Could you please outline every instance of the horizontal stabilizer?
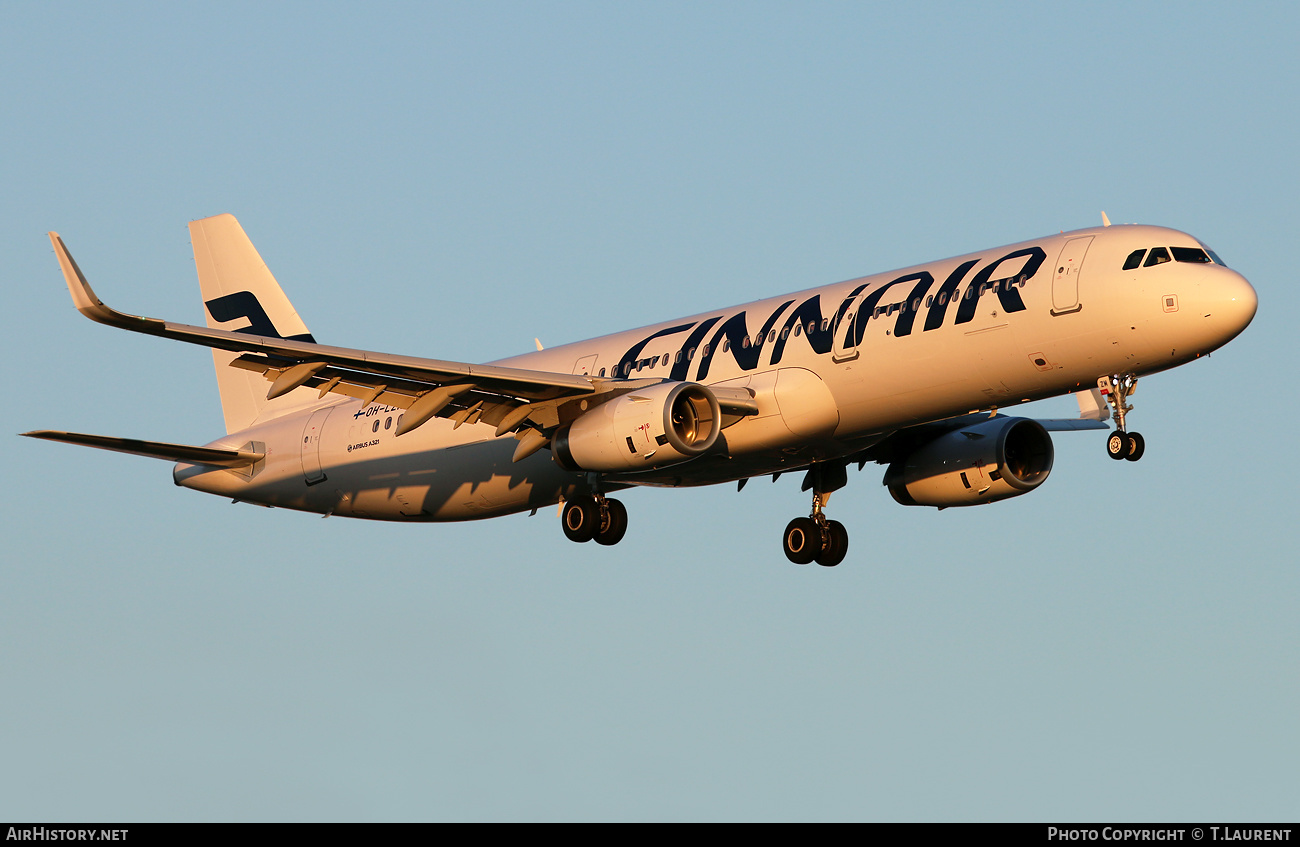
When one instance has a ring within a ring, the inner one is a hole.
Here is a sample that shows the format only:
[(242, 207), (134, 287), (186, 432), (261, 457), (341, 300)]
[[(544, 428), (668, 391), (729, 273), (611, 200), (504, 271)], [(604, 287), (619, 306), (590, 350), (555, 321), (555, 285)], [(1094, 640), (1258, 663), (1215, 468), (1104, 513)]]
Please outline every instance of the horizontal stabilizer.
[(265, 454), (251, 451), (220, 449), (57, 431), (34, 431), (21, 434), (24, 436), (167, 460), (229, 468), (248, 467), (263, 459)]

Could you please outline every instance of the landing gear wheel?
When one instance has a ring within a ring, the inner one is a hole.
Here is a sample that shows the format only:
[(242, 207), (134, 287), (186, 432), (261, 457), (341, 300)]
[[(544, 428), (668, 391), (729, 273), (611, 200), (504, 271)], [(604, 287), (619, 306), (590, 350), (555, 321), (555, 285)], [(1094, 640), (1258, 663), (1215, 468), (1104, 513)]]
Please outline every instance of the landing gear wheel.
[(1126, 415), (1134, 408), (1126, 402), (1136, 390), (1137, 376), (1131, 373), (1116, 373), (1100, 377), (1097, 382), (1098, 390), (1106, 399), (1115, 420), (1116, 431), (1109, 436), (1107, 443), (1107, 454), (1115, 460), (1125, 459), (1136, 462), (1143, 455), (1145, 448), (1144, 440), (1141, 435), (1135, 432), (1128, 432), (1126, 428)]
[(800, 517), (792, 520), (785, 529), (783, 540), (783, 546), (786, 557), (795, 564), (804, 565), (812, 562), (822, 550), (821, 529), (813, 519), (805, 517)]
[(1143, 437), (1137, 432), (1127, 433), (1127, 449), (1124, 458), (1130, 461), (1136, 462), (1143, 456), (1145, 449), (1145, 443)]
[(815, 560), (819, 565), (826, 567), (834, 567), (843, 561), (847, 553), (849, 540), (846, 528), (839, 521), (829, 520), (826, 525), (824, 532), (824, 543), (821, 551), (816, 555)]
[(611, 546), (621, 541), (626, 531), (628, 522), (627, 511), (620, 501), (612, 499), (605, 499), (602, 506), (599, 510), (599, 524), (595, 532), (594, 539), (600, 545)]
[(580, 543), (592, 540), (600, 526), (600, 511), (594, 498), (579, 497), (565, 502), (561, 515), (563, 532), (569, 540)]
[(786, 556), (791, 562), (802, 565), (815, 561), (824, 567), (835, 567), (843, 561), (848, 551), (848, 532), (842, 524), (828, 519), (824, 511), (832, 493), (847, 484), (846, 464), (838, 462), (813, 463), (809, 468), (803, 484), (803, 490), (813, 490), (812, 507), (809, 517), (796, 518), (787, 525), (783, 538), (783, 548)]

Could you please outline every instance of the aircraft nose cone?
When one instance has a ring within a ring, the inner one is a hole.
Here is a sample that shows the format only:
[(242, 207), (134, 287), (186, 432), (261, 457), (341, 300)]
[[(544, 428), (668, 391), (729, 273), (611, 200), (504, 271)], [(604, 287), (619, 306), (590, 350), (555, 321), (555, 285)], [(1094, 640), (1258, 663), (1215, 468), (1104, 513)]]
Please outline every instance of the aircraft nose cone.
[(1249, 325), (1256, 313), (1258, 305), (1257, 293), (1251, 284), (1240, 274), (1233, 272), (1216, 282), (1211, 310), (1214, 318), (1225, 334), (1224, 343), (1237, 335)]

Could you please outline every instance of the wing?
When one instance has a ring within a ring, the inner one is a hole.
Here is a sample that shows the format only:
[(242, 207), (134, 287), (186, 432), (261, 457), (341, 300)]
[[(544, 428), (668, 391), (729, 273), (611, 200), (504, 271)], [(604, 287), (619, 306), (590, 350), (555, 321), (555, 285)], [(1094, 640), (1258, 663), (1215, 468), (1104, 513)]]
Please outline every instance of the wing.
[[(580, 414), (577, 401), (588, 396), (620, 394), (657, 383), (661, 380), (622, 380), (403, 356), (189, 325), (126, 314), (106, 306), (95, 294), (57, 232), (48, 233), (76, 308), (89, 319), (114, 327), (241, 354), (230, 365), (262, 374), (270, 383), (268, 400), (302, 386), (319, 389), (321, 398), (330, 393), (361, 399), (365, 404), (380, 402), (407, 410), (396, 434), (408, 432), (435, 416), (452, 418), (456, 424), (482, 422), (496, 425), (498, 435), (522, 429), (519, 459), (547, 444), (541, 434)], [(737, 415), (753, 414), (756, 408), (750, 393), (717, 391), (721, 407)], [(531, 429), (538, 434), (525, 439)]]

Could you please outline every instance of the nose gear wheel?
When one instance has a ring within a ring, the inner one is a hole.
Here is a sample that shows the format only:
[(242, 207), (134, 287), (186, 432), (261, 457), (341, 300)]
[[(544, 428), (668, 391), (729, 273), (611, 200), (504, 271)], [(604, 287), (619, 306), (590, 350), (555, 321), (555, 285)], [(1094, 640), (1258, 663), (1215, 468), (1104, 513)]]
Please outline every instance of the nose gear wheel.
[(1134, 409), (1126, 400), (1136, 391), (1137, 377), (1131, 373), (1105, 375), (1098, 379), (1098, 388), (1110, 405), (1117, 429), (1107, 439), (1106, 452), (1112, 459), (1119, 460), (1138, 461), (1145, 452), (1145, 442), (1140, 433), (1126, 431), (1126, 415)]

